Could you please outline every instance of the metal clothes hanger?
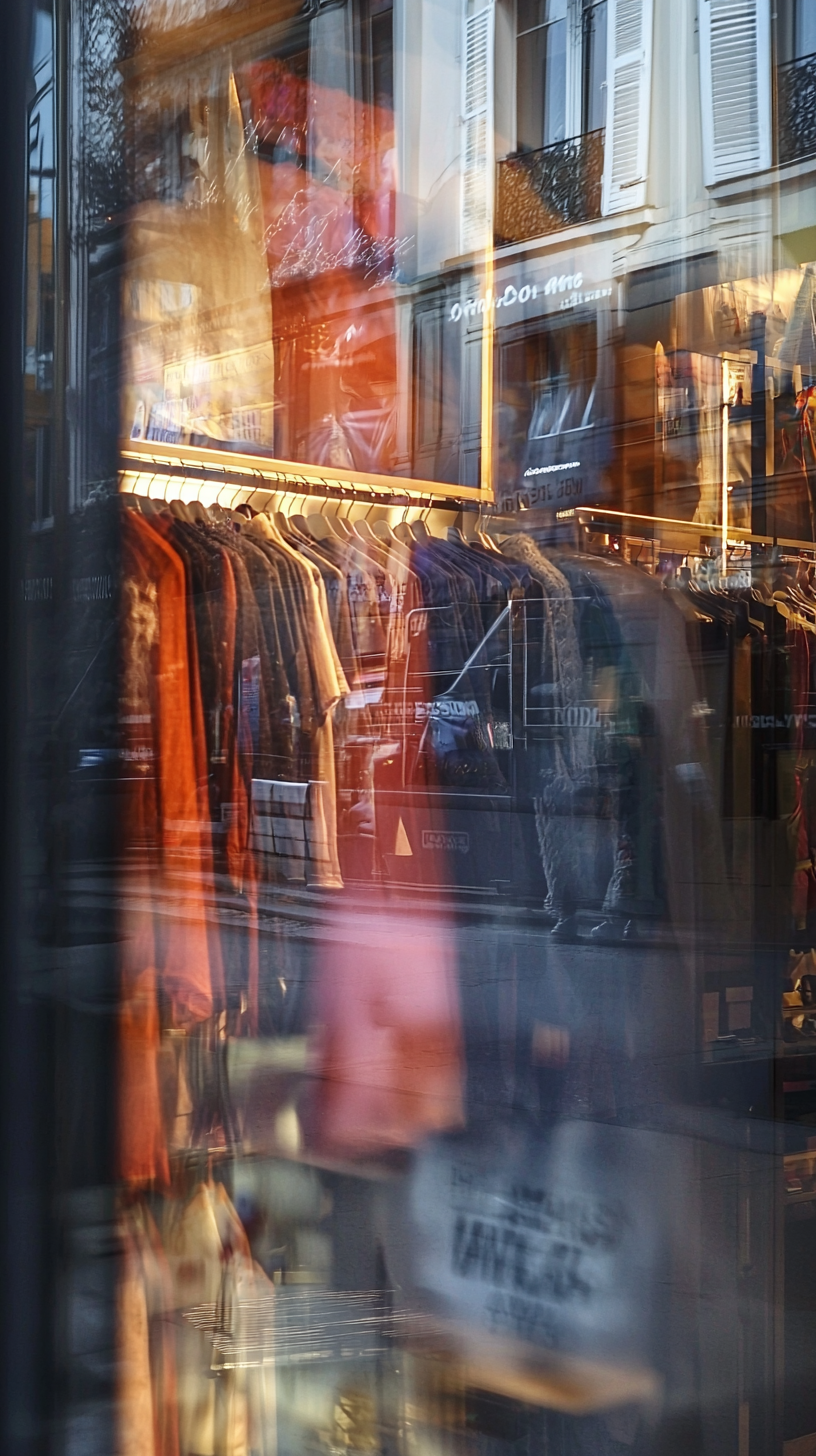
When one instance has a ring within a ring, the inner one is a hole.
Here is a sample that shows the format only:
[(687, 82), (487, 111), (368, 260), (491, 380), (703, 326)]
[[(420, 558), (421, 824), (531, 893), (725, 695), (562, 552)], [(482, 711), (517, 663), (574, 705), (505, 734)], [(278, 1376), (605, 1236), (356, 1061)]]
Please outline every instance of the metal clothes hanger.
[(234, 488), (225, 485), (219, 493), (216, 502), (223, 514), (223, 518), (226, 523), (232, 523), (239, 531), (246, 522), (246, 518), (233, 510), (231, 505), (223, 505), (220, 500), (220, 496), (224, 489), (233, 489), (233, 494), (230, 499), (234, 499)]
[(337, 513), (332, 517), (331, 524), (335, 534), (342, 540), (347, 540), (352, 539), (355, 533), (352, 525), (347, 518), (342, 516)]
[[(264, 511), (268, 508), (270, 500), (270, 494), (268, 486), (261, 476), (256, 477), (264, 483), (253, 488), (244, 504), (253, 512)], [(263, 495), (263, 500), (261, 504), (255, 504), (254, 497), (262, 493)]]
[(484, 530), (482, 525), (483, 517), (483, 503), (480, 501), (477, 516), (477, 522), (475, 534), (481, 545), (486, 549), (497, 555), (502, 555), (499, 544)]
[[(169, 506), (165, 496), (155, 496), (149, 497), (150, 504), (147, 513), (151, 516), (165, 515), (169, 514)], [(165, 486), (165, 493), (169, 485), (169, 481)]]
[(409, 511), (412, 507), (410, 503), (405, 506), (402, 519), (394, 528), (394, 534), (397, 539), (409, 547), (415, 544), (419, 544), (418, 538), (414, 533), (411, 523), (407, 520)]
[(365, 517), (351, 523), (351, 529), (361, 541), (367, 544), (373, 543), (378, 546), (382, 546), (382, 540), (377, 536), (369, 523), (367, 518)]
[(339, 534), (335, 528), (333, 514), (327, 514), (327, 507), (330, 503), (329, 498), (324, 496), (317, 511), (312, 511), (308, 516), (300, 515), (299, 520), (303, 522), (303, 530), (313, 541), (324, 541), (333, 537), (339, 538)]
[(321, 510), (306, 517), (299, 517), (297, 522), (303, 521), (303, 528), (308, 536), (316, 542), (324, 541), (336, 535), (330, 521)]
[(147, 483), (146, 493), (144, 498), (146, 509), (146, 514), (151, 515), (157, 507), (155, 503), (157, 498), (154, 498), (151, 494), (151, 488), (157, 478), (155, 473), (150, 476), (150, 478)]
[(370, 557), (376, 563), (382, 564), (382, 558), (379, 554), (388, 543), (384, 542), (382, 538), (376, 535), (368, 519), (370, 513), (378, 503), (374, 498), (363, 517), (349, 522), (353, 535), (368, 551)]
[(304, 536), (309, 537), (309, 532), (306, 523), (306, 518), (300, 513), (292, 513), (287, 516), (280, 512), (276, 512), (274, 518), (275, 523), (284, 535), (289, 531), (295, 530)]

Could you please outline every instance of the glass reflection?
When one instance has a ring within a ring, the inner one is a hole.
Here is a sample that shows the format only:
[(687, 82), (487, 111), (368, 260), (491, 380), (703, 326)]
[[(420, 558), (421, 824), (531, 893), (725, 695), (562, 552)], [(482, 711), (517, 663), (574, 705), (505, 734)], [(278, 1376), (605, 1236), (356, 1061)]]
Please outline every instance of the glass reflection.
[[(219, 3), (146, 0), (117, 10), (89, 3), (77, 20), (83, 91), (63, 72), (66, 12), (35, 8), (30, 65), (25, 303), (26, 559), (25, 996), (40, 1010), (53, 1120), (42, 1140), (55, 1355), (54, 1445), (142, 1456), (534, 1456), (665, 1456), (666, 1451), (807, 1454), (816, 1432), (813, 1218), (816, 1211), (816, 684), (816, 223), (809, 192), (809, 6), (783, 6), (775, 20), (756, 5), (735, 40), (717, 11), (606, 0)], [(83, 141), (76, 158), (59, 130), (69, 115)]]

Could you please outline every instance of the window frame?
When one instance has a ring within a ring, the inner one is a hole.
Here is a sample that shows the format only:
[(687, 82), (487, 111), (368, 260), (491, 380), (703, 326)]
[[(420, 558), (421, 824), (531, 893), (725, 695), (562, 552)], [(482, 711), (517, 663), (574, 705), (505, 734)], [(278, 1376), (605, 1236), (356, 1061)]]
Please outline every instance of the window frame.
[[(566, 0), (565, 125), (564, 143), (588, 134), (584, 124), (586, 113), (585, 76), (585, 39), (586, 29), (585, 16), (602, 3), (608, 5), (608, 0), (593, 0), (588, 6), (585, 0)], [(520, 31), (518, 17), (518, 0), (513, 7), (513, 60), (515, 91), (513, 111), (515, 151), (520, 151), (518, 123), (518, 86), (517, 49), (519, 40), (524, 36), (560, 22), (554, 20)], [(543, 145), (561, 145), (560, 141)]]

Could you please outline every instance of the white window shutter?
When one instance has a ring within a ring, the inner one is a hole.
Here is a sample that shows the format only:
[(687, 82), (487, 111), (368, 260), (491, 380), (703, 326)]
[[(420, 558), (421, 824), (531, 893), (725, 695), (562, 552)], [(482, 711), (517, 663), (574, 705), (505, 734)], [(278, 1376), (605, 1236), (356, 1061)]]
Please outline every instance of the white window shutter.
[(494, 132), (493, 101), (494, 51), (494, 0), (487, 0), (478, 13), (468, 16), (465, 0), (463, 66), (461, 243), (463, 252), (484, 248), (492, 240), (494, 173)]
[(607, 117), (604, 160), (603, 211), (605, 216), (645, 205), (647, 185), (651, 99), (653, 0), (609, 0), (607, 78)]
[(754, 173), (769, 167), (772, 162), (771, 125), (771, 61), (770, 0), (700, 0), (700, 59), (704, 180), (706, 185)]

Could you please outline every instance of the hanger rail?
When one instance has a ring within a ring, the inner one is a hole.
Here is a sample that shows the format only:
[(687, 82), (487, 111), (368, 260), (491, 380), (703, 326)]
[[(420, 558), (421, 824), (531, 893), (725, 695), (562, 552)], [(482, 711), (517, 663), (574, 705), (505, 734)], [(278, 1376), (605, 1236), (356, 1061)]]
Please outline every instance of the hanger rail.
[[(125, 440), (120, 444), (120, 491), (155, 495), (160, 482), (165, 496), (171, 484), (175, 495), (199, 499), (207, 506), (211, 497), (232, 508), (248, 502), (255, 510), (273, 509), (272, 500), (283, 493), (326, 500), (356, 501), (430, 509), (446, 502), (475, 505), (483, 498), (477, 488), (398, 476), (389, 476), (276, 460), (248, 454), (157, 442)], [(153, 477), (156, 483), (151, 491), (145, 488), (144, 476)]]

